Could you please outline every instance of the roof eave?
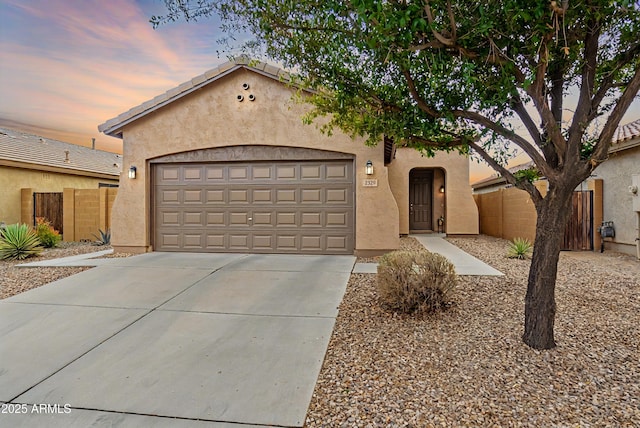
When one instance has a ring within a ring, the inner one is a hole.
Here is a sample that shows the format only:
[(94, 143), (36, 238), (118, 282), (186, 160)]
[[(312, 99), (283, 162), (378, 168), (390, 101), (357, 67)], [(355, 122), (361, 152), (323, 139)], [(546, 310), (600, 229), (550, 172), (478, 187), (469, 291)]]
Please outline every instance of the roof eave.
[(112, 173), (107, 173), (95, 171), (90, 171), (82, 169), (60, 167), (54, 166), (31, 163), (4, 159), (0, 159), (0, 166), (3, 166), (15, 168), (28, 169), (38, 171), (52, 172), (64, 174), (81, 176), (104, 179), (119, 181), (120, 171)]

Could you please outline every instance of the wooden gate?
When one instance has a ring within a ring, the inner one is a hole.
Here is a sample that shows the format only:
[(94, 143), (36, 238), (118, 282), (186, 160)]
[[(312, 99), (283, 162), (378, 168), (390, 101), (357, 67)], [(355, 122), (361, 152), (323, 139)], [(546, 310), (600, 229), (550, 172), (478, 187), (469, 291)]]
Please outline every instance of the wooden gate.
[(562, 247), (563, 250), (593, 250), (593, 191), (577, 191), (573, 193), (572, 202), (572, 210), (570, 218), (565, 230), (564, 239)]
[(50, 222), (53, 228), (63, 235), (63, 193), (54, 192), (56, 193), (33, 193), (33, 200), (34, 214), (33, 222), (35, 227), (37, 217), (43, 217)]

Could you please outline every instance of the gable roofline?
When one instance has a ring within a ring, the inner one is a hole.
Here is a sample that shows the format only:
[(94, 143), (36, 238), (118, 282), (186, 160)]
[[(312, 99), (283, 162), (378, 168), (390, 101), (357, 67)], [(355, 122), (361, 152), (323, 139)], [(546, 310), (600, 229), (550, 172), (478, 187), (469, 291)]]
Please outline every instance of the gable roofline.
[(240, 69), (245, 69), (279, 81), (291, 82), (291, 74), (277, 67), (265, 62), (256, 62), (245, 56), (240, 56), (216, 67), (153, 98), (99, 125), (98, 130), (109, 136), (122, 138), (122, 131), (123, 127), (171, 103), (200, 89)]

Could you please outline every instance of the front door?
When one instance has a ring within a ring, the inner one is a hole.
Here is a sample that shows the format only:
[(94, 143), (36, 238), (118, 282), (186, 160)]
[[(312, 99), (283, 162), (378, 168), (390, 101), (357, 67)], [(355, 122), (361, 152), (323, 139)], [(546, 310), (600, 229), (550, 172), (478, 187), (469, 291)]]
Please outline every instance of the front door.
[(410, 230), (433, 230), (432, 213), (432, 206), (433, 172), (428, 170), (416, 170), (410, 172), (409, 195), (409, 226)]

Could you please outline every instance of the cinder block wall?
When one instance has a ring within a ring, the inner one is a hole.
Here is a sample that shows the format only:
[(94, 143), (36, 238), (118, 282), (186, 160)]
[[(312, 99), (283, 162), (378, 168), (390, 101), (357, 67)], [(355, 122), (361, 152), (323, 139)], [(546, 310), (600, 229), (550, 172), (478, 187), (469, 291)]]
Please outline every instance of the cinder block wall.
[(100, 188), (98, 189), (64, 189), (63, 199), (64, 203), (63, 211), (64, 233), (63, 240), (70, 241), (95, 240), (95, 235), (99, 235), (99, 230), (105, 231), (111, 227), (111, 211), (117, 192), (117, 188)]
[[(509, 240), (516, 238), (526, 238), (533, 242), (535, 235), (535, 228), (537, 216), (533, 203), (526, 192), (514, 187), (497, 190), (493, 192), (473, 195), (479, 210), (480, 226), (480, 233)], [(539, 181), (535, 184), (544, 196), (546, 193), (546, 181)]]

